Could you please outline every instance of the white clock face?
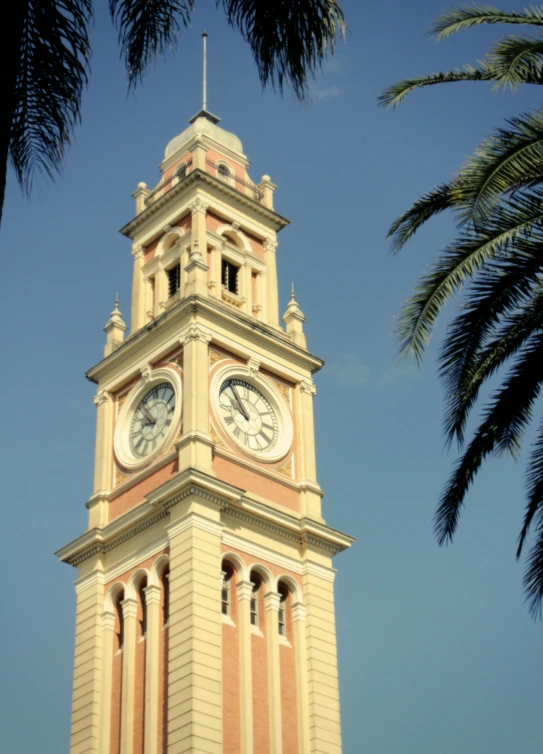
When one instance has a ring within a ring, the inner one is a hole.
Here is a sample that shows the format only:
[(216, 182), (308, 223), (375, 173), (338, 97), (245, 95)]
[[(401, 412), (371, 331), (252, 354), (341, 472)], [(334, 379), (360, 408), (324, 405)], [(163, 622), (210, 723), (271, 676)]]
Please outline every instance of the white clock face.
[(168, 433), (173, 420), (176, 402), (176, 395), (173, 386), (168, 381), (153, 386), (144, 396), (136, 407), (131, 418), (129, 433), (129, 445), (132, 455), (136, 458), (144, 459), (159, 447)]
[(252, 385), (240, 379), (233, 378), (222, 381), (219, 391), (219, 402), (222, 420), (227, 430), (237, 441), (240, 445), (250, 451), (264, 454), (273, 449), (277, 442), (279, 433), (276, 413), (268, 401), (261, 392)]

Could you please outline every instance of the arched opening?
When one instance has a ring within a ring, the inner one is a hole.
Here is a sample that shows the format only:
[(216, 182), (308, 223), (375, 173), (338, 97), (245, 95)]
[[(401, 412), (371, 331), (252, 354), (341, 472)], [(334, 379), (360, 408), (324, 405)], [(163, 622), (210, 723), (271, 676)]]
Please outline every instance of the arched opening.
[(286, 639), (287, 635), (287, 623), (288, 609), (290, 605), (290, 588), (283, 582), (278, 583), (278, 591), (280, 598), (278, 613), (278, 632), (280, 636)]
[(250, 602), (250, 624), (256, 628), (259, 628), (261, 613), (261, 604), (260, 606), (262, 591), (262, 577), (257, 572), (253, 571), (251, 574), (250, 579), (252, 586), (252, 590)]
[(221, 612), (223, 616), (231, 617), (232, 609), (232, 588), (234, 572), (234, 568), (229, 561), (225, 560), (222, 564), (222, 574), (221, 597)]
[(170, 572), (169, 565), (166, 565), (161, 575), (160, 580), (162, 592), (162, 623), (164, 627), (168, 624), (170, 615), (170, 578), (169, 580)]
[(117, 594), (114, 604), (115, 620), (115, 632), (117, 643), (116, 650), (122, 650), (124, 642), (124, 621), (122, 603), (124, 600), (124, 590), (120, 590)]

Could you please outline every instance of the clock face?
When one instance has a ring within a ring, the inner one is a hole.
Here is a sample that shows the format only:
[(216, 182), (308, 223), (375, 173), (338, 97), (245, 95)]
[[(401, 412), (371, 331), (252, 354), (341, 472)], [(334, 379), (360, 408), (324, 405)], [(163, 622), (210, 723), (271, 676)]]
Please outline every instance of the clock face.
[(135, 409), (132, 416), (129, 433), (129, 444), (130, 450), (134, 457), (142, 459), (152, 453), (163, 441), (171, 426), (175, 410), (176, 398), (175, 390), (170, 382), (163, 382), (151, 388), (144, 396)]
[(278, 439), (278, 423), (275, 411), (261, 392), (252, 385), (240, 379), (233, 379), (223, 380), (219, 392), (219, 401), (221, 417), (227, 430), (237, 441), (241, 445), (248, 450), (265, 454), (274, 448)]

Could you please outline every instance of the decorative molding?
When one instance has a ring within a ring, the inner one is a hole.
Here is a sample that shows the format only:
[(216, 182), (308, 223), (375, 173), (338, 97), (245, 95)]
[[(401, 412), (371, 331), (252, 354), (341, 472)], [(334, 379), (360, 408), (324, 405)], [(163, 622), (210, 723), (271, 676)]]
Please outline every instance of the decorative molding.
[(98, 585), (103, 585), (106, 583), (106, 579), (104, 577), (104, 572), (100, 571), (95, 571), (80, 579), (75, 582), (75, 591), (78, 596), (87, 590)]
[(293, 478), (293, 466), (292, 457), (291, 457), (288, 462), (279, 468), (278, 467), (277, 472), (286, 476), (290, 478)]
[(170, 233), (173, 229), (171, 225), (170, 224), (167, 224), (163, 227), (162, 231), (163, 235), (166, 235)]
[(102, 405), (102, 404), (111, 400), (111, 395), (108, 391), (104, 389), (99, 389), (93, 399), (94, 404), (98, 407)]
[(137, 600), (132, 598), (127, 598), (122, 600), (121, 604), (123, 616), (124, 619), (131, 618), (137, 618), (138, 606)]
[(192, 340), (198, 340), (208, 344), (212, 339), (211, 333), (198, 324), (191, 324), (185, 328), (179, 337), (179, 342), (183, 345)]
[(234, 231), (238, 231), (240, 230), (240, 226), (239, 222), (235, 221), (230, 224), (232, 228)]
[(119, 469), (116, 465), (115, 470), (115, 485), (116, 487), (128, 480), (130, 477), (119, 470)]
[(189, 513), (180, 520), (166, 528), (170, 542), (172, 538), (190, 529), (198, 529), (214, 535), (220, 537), (222, 532), (223, 524), (209, 519), (196, 513)]
[(148, 363), (145, 367), (141, 368), (140, 373), (141, 371), (141, 378), (143, 383), (146, 383), (151, 379), (152, 375), (152, 365)]
[(278, 245), (278, 242), (273, 238), (269, 237), (264, 240), (263, 245), (263, 246), (266, 251), (275, 253), (275, 251)]
[(239, 581), (236, 588), (237, 592), (237, 596), (239, 601), (244, 600), (249, 600), (252, 598), (253, 590), (253, 583), (250, 581)]
[(123, 393), (117, 397), (117, 414), (119, 413), (126, 398), (128, 394), (129, 390), (128, 390)]
[(310, 380), (302, 379), (299, 384), (300, 386), (300, 391), (303, 393), (310, 394), (313, 398), (316, 394), (316, 387), (314, 383)]
[(301, 545), (302, 541), (301, 534), (296, 532), (287, 530), (283, 527), (265, 520), (259, 517), (237, 508), (229, 506), (223, 510), (225, 514), (243, 521), (248, 524), (274, 534), (283, 539), (289, 540)]
[(304, 561), (302, 575), (311, 575), (332, 583), (335, 581), (335, 569), (318, 564), (312, 561)]
[(140, 244), (138, 244), (133, 246), (132, 251), (132, 255), (134, 258), (134, 260), (143, 258), (145, 254), (145, 250), (143, 246)]
[(145, 602), (147, 606), (152, 605), (160, 605), (161, 599), (161, 590), (160, 586), (156, 585), (149, 585), (143, 589), (145, 596)]
[(189, 209), (193, 215), (194, 214), (200, 212), (206, 213), (210, 205), (202, 201), (198, 196), (193, 203), (189, 204)]
[(260, 369), (261, 364), (260, 360), (253, 357), (250, 357), (247, 362), (247, 366), (249, 370), (251, 376), (255, 377)]
[(115, 628), (116, 618), (115, 614), (109, 611), (105, 611), (101, 617), (101, 625), (102, 631), (108, 631), (108, 630), (113, 632)]
[(281, 599), (281, 595), (276, 592), (269, 592), (264, 595), (264, 599), (265, 607), (266, 612), (273, 611), (278, 612), (280, 605)]
[(276, 565), (285, 570), (301, 575), (303, 572), (303, 565), (301, 561), (279, 553), (262, 545), (257, 544), (253, 541), (244, 538), (225, 528), (222, 537), (222, 542), (227, 546), (231, 548), (253, 556), (259, 560)]
[(305, 621), (306, 617), (306, 608), (303, 602), (297, 602), (292, 605), (291, 611), (292, 617), (293, 622), (300, 621)]
[(231, 305), (239, 309), (243, 307), (247, 299), (231, 292), (223, 288), (222, 291), (222, 300)]

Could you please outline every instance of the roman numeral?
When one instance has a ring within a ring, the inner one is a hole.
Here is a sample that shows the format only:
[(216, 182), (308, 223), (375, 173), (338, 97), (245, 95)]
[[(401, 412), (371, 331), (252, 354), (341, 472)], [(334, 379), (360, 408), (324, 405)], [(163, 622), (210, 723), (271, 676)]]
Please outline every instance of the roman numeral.
[(227, 416), (226, 418), (225, 416), (225, 423), (228, 425), (233, 423), (234, 421), (232, 417), (231, 416)]
[(242, 431), (238, 428), (240, 427), (236, 427), (233, 432), (234, 435), (237, 439)]

